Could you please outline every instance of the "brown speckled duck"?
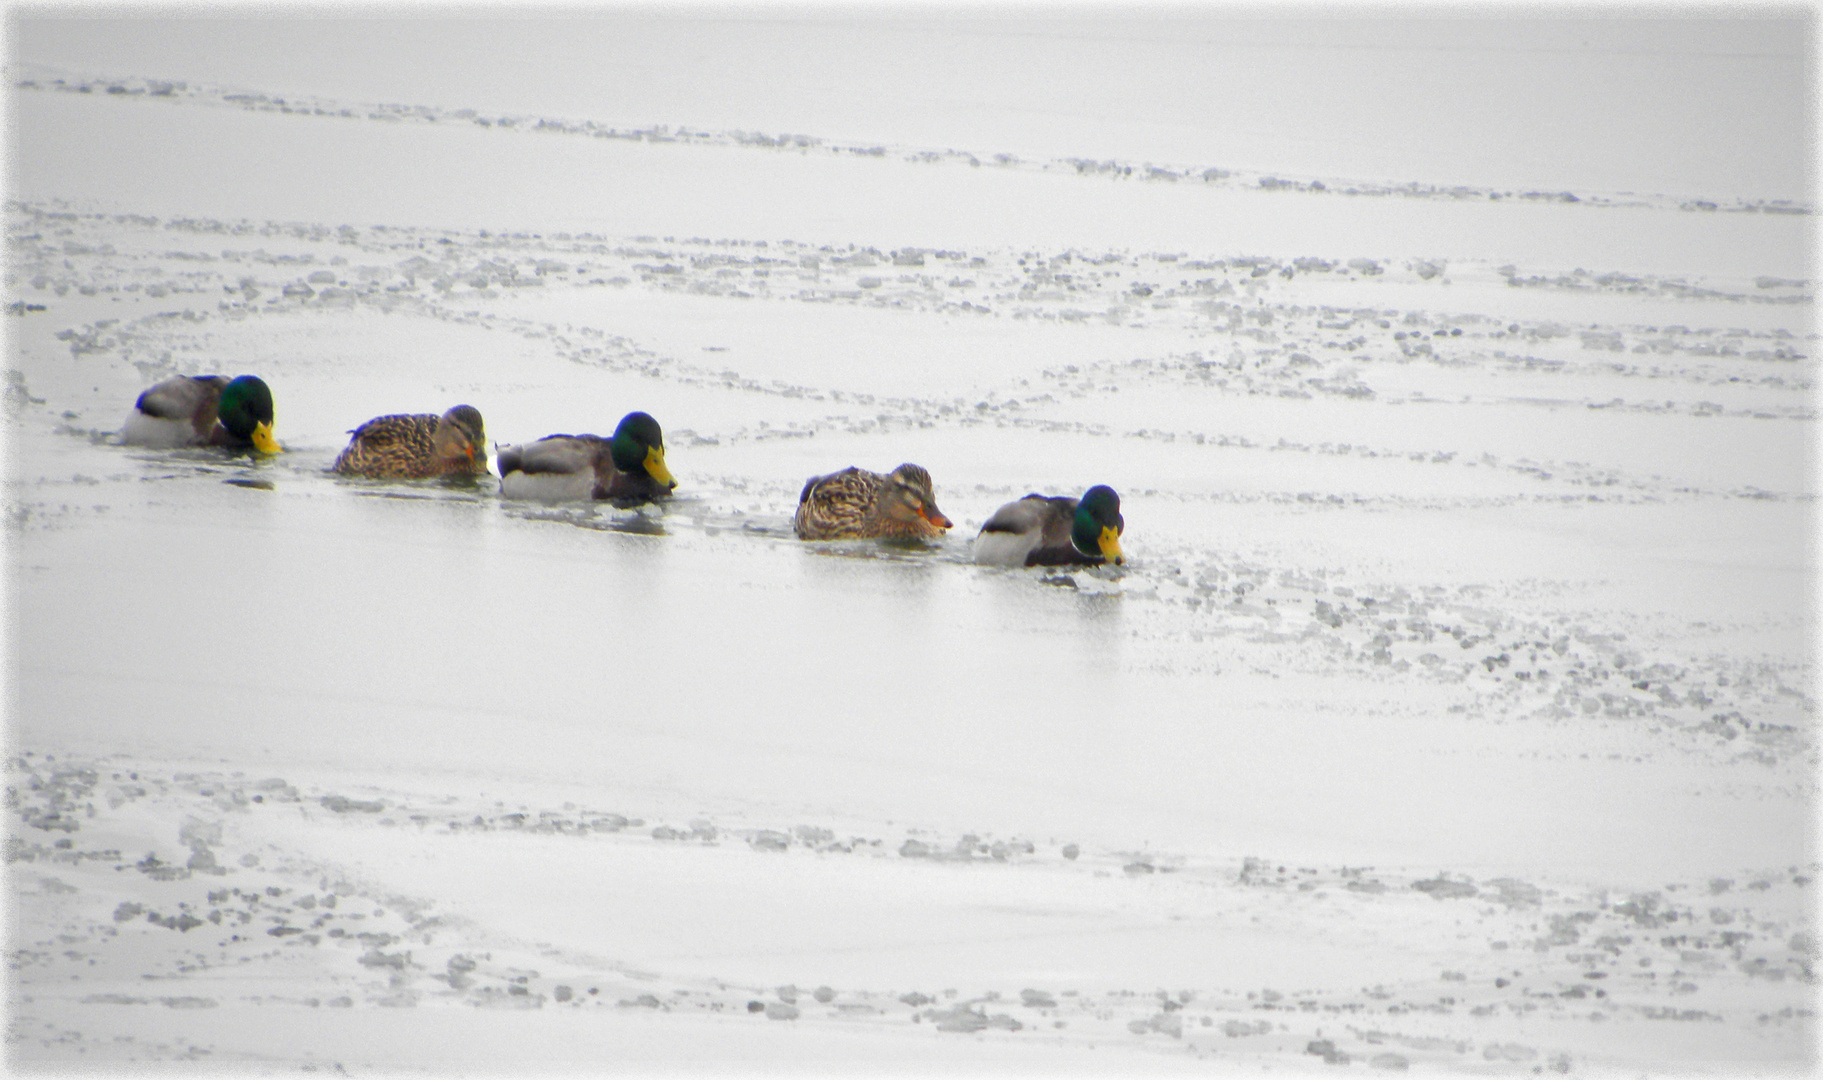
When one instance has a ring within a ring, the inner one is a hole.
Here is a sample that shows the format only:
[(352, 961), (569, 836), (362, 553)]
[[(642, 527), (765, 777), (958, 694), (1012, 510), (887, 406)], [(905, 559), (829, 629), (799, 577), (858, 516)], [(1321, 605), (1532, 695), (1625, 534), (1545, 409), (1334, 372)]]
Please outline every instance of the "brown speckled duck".
[(886, 476), (855, 467), (810, 479), (802, 489), (794, 523), (798, 537), (805, 540), (860, 539), (929, 539), (939, 537), (953, 524), (937, 507), (930, 473), (921, 467), (907, 462)]
[(373, 478), (423, 478), (450, 475), (486, 475), (488, 470), (482, 415), (470, 405), (457, 405), (440, 416), (429, 414), (395, 414), (373, 418), (352, 431), (349, 445), (335, 460), (333, 472)]

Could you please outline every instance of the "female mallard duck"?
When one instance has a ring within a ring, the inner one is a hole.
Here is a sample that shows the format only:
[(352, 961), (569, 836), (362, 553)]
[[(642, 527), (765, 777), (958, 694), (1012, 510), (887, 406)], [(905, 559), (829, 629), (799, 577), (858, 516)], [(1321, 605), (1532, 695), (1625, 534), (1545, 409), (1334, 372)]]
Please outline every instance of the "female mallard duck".
[(587, 499), (610, 500), (625, 506), (667, 497), (678, 485), (665, 465), (662, 431), (656, 419), (643, 412), (631, 412), (621, 421), (611, 439), (593, 435), (551, 435), (537, 441), (498, 449), (501, 494), (507, 498), (549, 500)]
[(125, 443), (161, 448), (209, 446), (254, 450), (269, 455), (283, 451), (273, 435), (274, 409), (270, 388), (257, 376), (245, 375), (232, 379), (216, 376), (175, 376), (142, 392), (120, 435)]
[(487, 475), (487, 463), (482, 416), (474, 407), (458, 404), (440, 417), (432, 414), (396, 414), (377, 417), (352, 430), (350, 443), (334, 462), (333, 472), (376, 478), (422, 478), (446, 475)]
[(1121, 564), (1124, 558), (1118, 540), (1124, 528), (1117, 493), (1106, 485), (1091, 487), (1080, 499), (1032, 494), (1000, 507), (985, 523), (973, 546), (976, 563), (1007, 566), (1036, 566)]
[(906, 538), (928, 539), (940, 536), (953, 524), (937, 507), (930, 474), (920, 466), (907, 463), (885, 476), (854, 467), (809, 480), (802, 490), (795, 518), (796, 535), (803, 540)]

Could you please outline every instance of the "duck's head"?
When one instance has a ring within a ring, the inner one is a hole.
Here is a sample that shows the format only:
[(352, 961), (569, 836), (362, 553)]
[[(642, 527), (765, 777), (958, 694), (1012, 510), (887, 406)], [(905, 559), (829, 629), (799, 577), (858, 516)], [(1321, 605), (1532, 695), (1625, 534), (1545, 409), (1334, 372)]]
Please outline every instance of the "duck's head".
[(892, 519), (909, 524), (921, 522), (928, 528), (938, 531), (949, 529), (954, 523), (940, 511), (934, 496), (933, 480), (927, 470), (914, 464), (906, 463), (895, 469), (888, 477), (888, 486), (881, 499), (882, 511)]
[(437, 460), (457, 464), (465, 468), (486, 470), (486, 446), (483, 421), (479, 411), (468, 405), (458, 405), (448, 410), (439, 420), (433, 436), (433, 450)]
[(666, 467), (661, 426), (654, 418), (643, 412), (632, 412), (622, 419), (610, 441), (610, 449), (613, 462), (621, 472), (636, 476), (645, 475), (668, 490), (675, 490), (677, 483)]
[(1098, 485), (1089, 489), (1078, 502), (1074, 517), (1071, 535), (1072, 545), (1084, 555), (1101, 558), (1107, 562), (1119, 565), (1125, 560), (1118, 540), (1124, 529), (1124, 521), (1120, 513), (1118, 494), (1107, 485)]
[(258, 453), (275, 454), (283, 451), (273, 434), (274, 410), (272, 394), (266, 383), (257, 376), (244, 375), (233, 379), (223, 388), (217, 407), (218, 419), (225, 429), (237, 439), (251, 444)]

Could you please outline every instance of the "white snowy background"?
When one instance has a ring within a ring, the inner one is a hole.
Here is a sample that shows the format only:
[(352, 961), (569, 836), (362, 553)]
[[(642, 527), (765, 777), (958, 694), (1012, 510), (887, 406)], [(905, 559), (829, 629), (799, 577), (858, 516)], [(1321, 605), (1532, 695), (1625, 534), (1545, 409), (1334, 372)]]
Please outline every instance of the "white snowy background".
[[(1530, 1073), (1789, 1072), (1815, 1066), (1815, 352), (1810, 9), (1437, 9), (749, 7), (502, 9), (91, 9), (14, 7), (7, 18), (6, 664), (8, 1068), (434, 1075), (638, 1071), (1131, 1073), (1239, 1069)], [(651, 412), (663, 423), (678, 497), (642, 511), (502, 502), (492, 484), (349, 482), (324, 471), (363, 419), (474, 404), (502, 445)], [(274, 387), (281, 458), (128, 449), (115, 436), (138, 391), (175, 373), (259, 374)], [(1122, 493), (1128, 566), (1065, 573), (975, 568), (967, 542), (1000, 502), (1103, 483)], [(924, 464), (955, 531), (931, 550), (796, 541), (789, 519), (808, 475)]]

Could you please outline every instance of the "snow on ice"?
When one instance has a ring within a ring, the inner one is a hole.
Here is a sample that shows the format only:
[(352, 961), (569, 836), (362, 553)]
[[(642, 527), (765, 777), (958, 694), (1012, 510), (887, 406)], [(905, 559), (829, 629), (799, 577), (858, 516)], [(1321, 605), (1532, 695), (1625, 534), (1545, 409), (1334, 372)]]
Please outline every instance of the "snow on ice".
[[(871, 137), (531, 110), (524, 96), (379, 104), (324, 87), (230, 85), (162, 66), (104, 73), (10, 66), (14, 162), (7, 209), (8, 1063), (20, 1068), (471, 1073), (729, 1068), (1057, 1073), (1337, 1067), (1506, 1073), (1787, 1070), (1815, 1063), (1814, 318), (1810, 205), (1788, 190), (1643, 191), (1280, 172), (1233, 162), (971, 143), (930, 150), (906, 124)], [(435, 412), (474, 405), (499, 444), (611, 427), (634, 408), (661, 420), (677, 496), (641, 509), (502, 501), (492, 481), (382, 483), (327, 473), (350, 428), (385, 412)], [(124, 447), (116, 434), (137, 392), (171, 374), (258, 373), (274, 387), (281, 457)], [(968, 541), (996, 506), (1031, 491), (1073, 495), (1098, 482), (1120, 491), (1127, 566), (1023, 571), (972, 566)], [(925, 465), (956, 529), (932, 546), (798, 542), (789, 523), (806, 476)]]

